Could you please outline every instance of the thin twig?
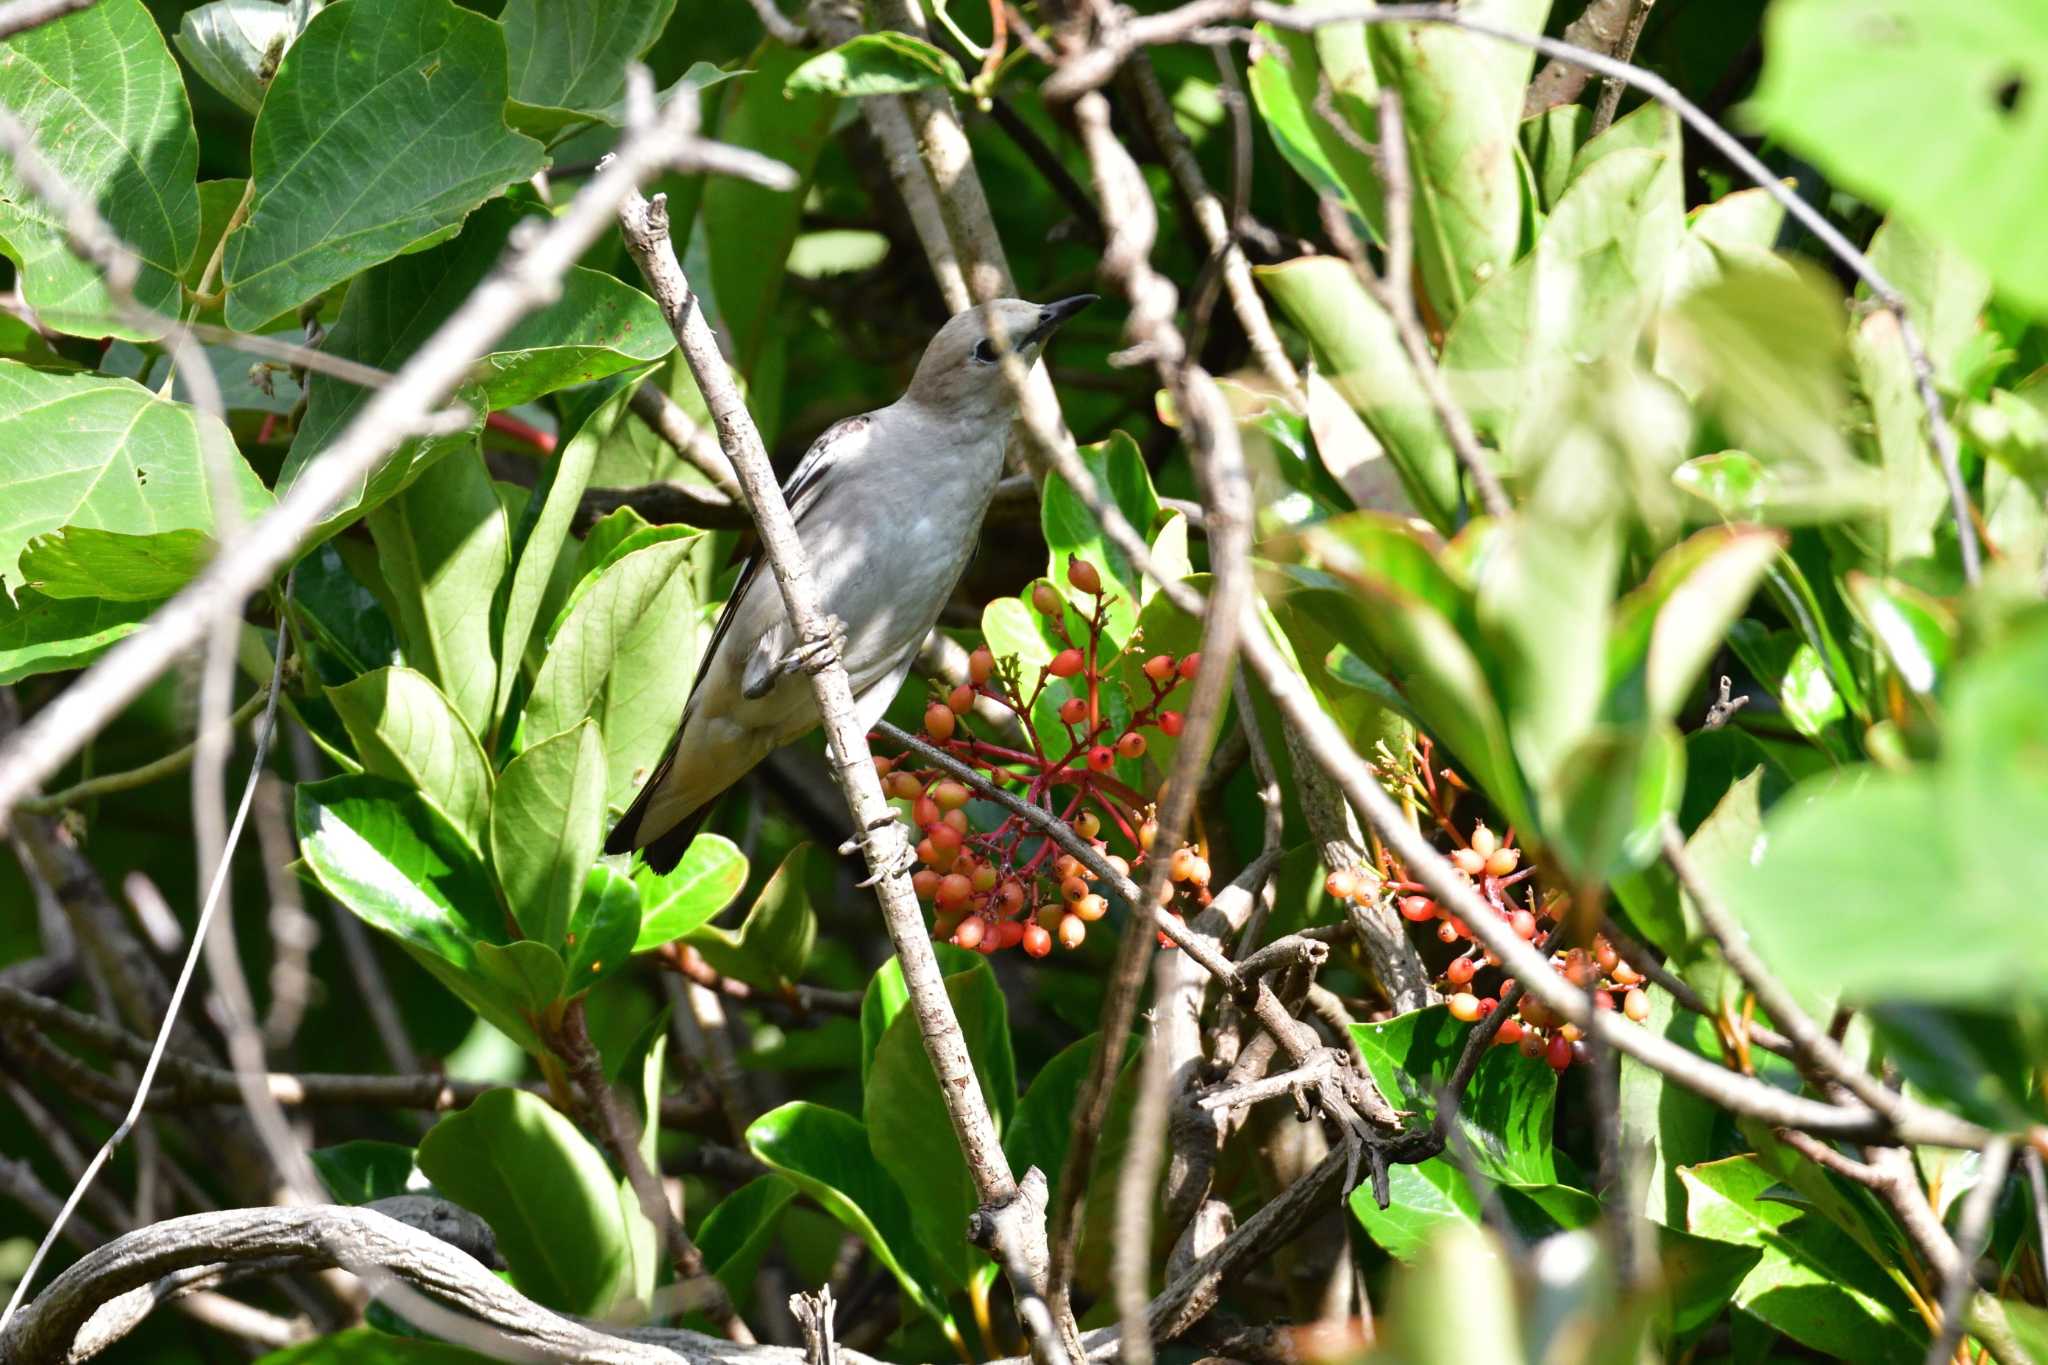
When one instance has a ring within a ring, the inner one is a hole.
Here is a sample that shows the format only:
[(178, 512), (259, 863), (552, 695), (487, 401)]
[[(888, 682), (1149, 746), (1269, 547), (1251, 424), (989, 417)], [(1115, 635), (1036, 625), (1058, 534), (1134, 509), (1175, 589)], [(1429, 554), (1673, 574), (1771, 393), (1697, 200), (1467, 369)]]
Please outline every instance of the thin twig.
[[(1623, 62), (1630, 62), (1655, 0), (1632, 0), (1630, 17), (1618, 43), (1612, 49), (1612, 56)], [(1587, 134), (1588, 140), (1598, 137), (1614, 123), (1625, 84), (1611, 77), (1606, 80)]]
[(1977, 1181), (1963, 1201), (1956, 1234), (1957, 1263), (1944, 1277), (1939, 1304), (1940, 1323), (1925, 1357), (1926, 1365), (1946, 1365), (1952, 1358), (1966, 1328), (1965, 1307), (1976, 1290), (1976, 1265), (1988, 1242), (1993, 1218), (2002, 1191), (2014, 1144), (2003, 1135), (1988, 1142), (1981, 1152)]
[[(81, 806), (89, 801), (112, 794), (145, 786), (183, 771), (192, 764), (197, 745), (194, 741), (136, 768), (98, 775), (81, 781), (50, 795), (24, 798), (17, 803), (17, 809), (35, 814), (51, 814)], [(241, 725), (263, 708), (269, 697), (268, 688), (259, 688), (230, 714), (231, 724)]]
[(95, 5), (98, 0), (11, 0), (0, 7), (0, 39), (5, 39)]

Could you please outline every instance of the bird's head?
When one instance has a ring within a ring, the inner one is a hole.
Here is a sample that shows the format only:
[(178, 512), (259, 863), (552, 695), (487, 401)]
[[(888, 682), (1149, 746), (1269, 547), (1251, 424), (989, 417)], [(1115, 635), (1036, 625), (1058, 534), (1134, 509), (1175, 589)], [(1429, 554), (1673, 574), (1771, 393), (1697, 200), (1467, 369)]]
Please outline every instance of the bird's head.
[(993, 416), (1014, 406), (1000, 373), (1000, 346), (1005, 344), (1027, 366), (1036, 360), (1047, 339), (1069, 318), (1097, 300), (1094, 294), (1082, 294), (1043, 305), (1019, 299), (1000, 299), (959, 312), (942, 327), (927, 346), (906, 396), (936, 410), (971, 416)]

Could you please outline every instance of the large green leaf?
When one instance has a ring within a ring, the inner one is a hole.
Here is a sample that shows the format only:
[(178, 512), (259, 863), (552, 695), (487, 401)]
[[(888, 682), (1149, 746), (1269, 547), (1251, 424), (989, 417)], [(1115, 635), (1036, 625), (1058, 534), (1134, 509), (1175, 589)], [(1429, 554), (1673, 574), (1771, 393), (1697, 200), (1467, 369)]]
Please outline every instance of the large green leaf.
[[(1402, 97), (1413, 186), (1417, 265), (1439, 318), (1454, 319), (1478, 287), (1508, 269), (1523, 239), (1524, 190), (1518, 142), (1522, 102), (1534, 58), (1526, 48), (1437, 25), (1374, 25), (1366, 37), (1379, 81)], [(1480, 0), (1465, 5), (1463, 13), (1520, 32), (1542, 32), (1550, 0)]]
[(731, 903), (745, 885), (749, 859), (728, 839), (715, 833), (699, 833), (676, 867), (666, 874), (658, 874), (642, 864), (633, 872), (640, 903), (639, 931), (632, 950), (643, 951), (685, 936), (705, 924)]
[[(900, 959), (892, 955), (875, 970), (864, 990), (859, 1015), (861, 1038), (860, 1070), (863, 1088), (871, 1071), (875, 1052), (889, 1026), (908, 1004), (908, 990), (902, 974)], [(939, 940), (932, 945), (942, 975), (951, 975), (973, 969), (977, 962), (987, 963), (981, 955)]]
[(1750, 108), (1767, 129), (1840, 183), (1954, 242), (1985, 270), (2003, 293), (2037, 311), (2048, 307), (2048, 242), (2041, 237), (2032, 183), (2008, 174), (2011, 167), (2038, 163), (2048, 148), (2048, 107), (2039, 96), (2048, 85), (2048, 12), (2026, 0), (1984, 0), (1952, 14), (1906, 0), (1785, 0), (1770, 8), (1765, 43), (1768, 59)]
[[(1368, 145), (1378, 138), (1374, 110), (1378, 81), (1369, 57), (1362, 24), (1336, 24), (1307, 33), (1276, 29), (1264, 23), (1255, 26), (1262, 43), (1248, 73), (1249, 88), (1269, 135), (1290, 165), (1318, 192), (1333, 194), (1377, 236), (1381, 230), (1383, 192), (1376, 168), (1359, 141)], [(1352, 125), (1340, 130), (1325, 115), (1322, 85), (1326, 77), (1331, 88), (1328, 104)]]
[(43, 673), (82, 667), (124, 637), (140, 630), (159, 603), (53, 598), (24, 587), (11, 599), (0, 590), (0, 686)]
[(227, 458), (243, 521), (262, 514), (272, 499), (240, 456), (225, 425), (192, 407), (160, 398), (131, 381), (86, 374), (45, 373), (11, 361), (0, 361), (0, 448), (8, 453), (0, 469), (0, 578), (15, 586), (23, 581), (17, 562), (31, 537), (63, 527), (83, 527), (135, 535), (185, 529), (211, 531), (215, 524), (214, 500), (206, 469), (209, 450)]
[[(874, 1156), (904, 1190), (917, 1194), (910, 1202), (911, 1220), (935, 1270), (954, 1288), (963, 1287), (984, 1259), (966, 1241), (966, 1225), (979, 1202), (913, 1010), (899, 1012), (880, 1039), (864, 1088), (864, 1119)], [(1005, 1000), (986, 961), (946, 978), (946, 986), (985, 1099), (1000, 1129), (1016, 1104), (1016, 1079)]]
[(341, 686), (326, 688), (326, 695), (347, 729), (366, 772), (411, 786), (446, 815), (476, 849), (483, 850), (488, 823), (493, 774), (473, 732), (429, 678), (413, 669), (393, 667), (369, 671)]
[[(296, 37), (301, 23), (295, 21), (294, 7), (278, 0), (210, 0), (182, 14), (173, 40), (196, 74), (244, 112), (253, 116), (259, 112), (266, 90), (286, 47)], [(309, 18), (312, 7), (303, 7)]]
[(817, 920), (814, 905), (833, 894), (835, 870), (829, 856), (806, 842), (792, 849), (763, 889), (736, 931), (705, 923), (685, 936), (719, 972), (766, 987), (775, 987), (798, 980), (816, 940)]
[(1584, 887), (1654, 859), (1663, 823), (1678, 810), (1684, 791), (1684, 748), (1675, 730), (1666, 723), (1652, 722), (1621, 726), (1600, 725), (1588, 730), (1562, 757), (1548, 784), (1538, 793), (1543, 843), (1564, 871)]
[[(672, 350), (673, 338), (653, 301), (612, 276), (578, 266), (567, 272), (556, 301), (520, 319), (473, 367), (462, 397), (478, 407), (499, 409), (517, 406), (553, 391), (631, 369)], [(508, 202), (495, 202), (476, 210), (453, 242), (400, 256), (361, 275), (351, 286), (323, 349), (386, 370), (397, 370), (483, 280), (503, 254), (512, 230), (529, 211)], [(369, 401), (368, 391), (336, 378), (317, 374), (309, 384), (306, 412), (279, 476), (279, 488), (288, 488)], [(344, 500), (326, 526), (330, 531), (397, 492), (440, 456), (460, 447), (467, 437), (408, 438), (355, 496)]]
[(1695, 1235), (1761, 1248), (1763, 1256), (1734, 1293), (1734, 1303), (1810, 1349), (1838, 1358), (1885, 1363), (1918, 1361), (1926, 1349), (1926, 1327), (1909, 1303), (1847, 1235), (1796, 1203), (1770, 1197), (1776, 1179), (1751, 1157), (1742, 1156), (1684, 1169), (1679, 1173), (1686, 1187), (1688, 1228)]
[(1354, 1189), (1349, 1196), (1349, 1206), (1369, 1237), (1395, 1259), (1411, 1261), (1449, 1228), (1460, 1225), (1477, 1227), (1480, 1222), (1480, 1205), (1467, 1180), (1454, 1164), (1439, 1158), (1422, 1163), (1396, 1165), (1389, 1168), (1389, 1207), (1380, 1209), (1369, 1182)]
[(498, 646), (500, 666), (494, 713), (501, 718), (508, 707), (549, 586), (567, 540), (599, 448), (615, 427), (631, 396), (628, 383), (595, 405), (584, 409), (572, 432), (565, 423), (556, 457), (544, 464), (524, 512), (513, 529), (513, 569)]
[(763, 1175), (725, 1196), (710, 1210), (697, 1232), (696, 1241), (708, 1268), (737, 1300), (751, 1287), (762, 1258), (780, 1226), (783, 1211), (799, 1192), (794, 1183), (778, 1174)]
[(696, 665), (698, 625), (693, 581), (684, 566), (701, 541), (693, 536), (665, 536), (619, 557), (575, 600), (550, 640), (520, 722), (524, 734), (544, 736), (563, 730), (588, 716), (599, 719), (607, 762), (606, 799), (612, 808), (623, 808), (657, 762), (676, 728)]
[(446, 818), (413, 790), (385, 779), (361, 775), (340, 777), (296, 788), (295, 823), (305, 868), (323, 891), (364, 921), (397, 941), (424, 967), (501, 1030), (533, 1051), (539, 1046), (514, 997), (485, 979), (478, 962), (477, 944), (505, 944), (504, 918), (481, 858)]
[[(52, 169), (85, 197), (142, 262), (133, 290), (138, 303), (162, 313), (176, 313), (181, 297), (179, 279), (198, 245), (201, 212), (195, 184), (198, 146), (180, 72), (143, 0), (107, 0), (9, 37), (0, 64), (0, 105), (27, 126)], [(19, 179), (11, 159), (0, 159), (0, 251), (16, 263), (25, 300), (48, 327), (87, 336), (149, 336), (118, 319), (99, 268), (71, 255), (59, 217)], [(25, 448), (0, 437), (10, 451)]]
[(510, 762), (500, 776), (491, 811), (490, 843), (493, 866), (507, 901), (525, 937), (554, 948), (562, 946), (603, 837), (603, 752), (595, 724), (585, 721), (530, 748)]
[(626, 68), (648, 51), (667, 24), (676, 0), (508, 0), (499, 18), (504, 29), (512, 99), (508, 117), (522, 130), (544, 135), (583, 116), (598, 118), (624, 94)]
[(504, 124), (507, 84), (504, 32), (496, 23), (445, 0), (388, 0), (374, 5), (334, 3), (317, 15), (283, 58), (255, 124), (249, 159), (256, 193), (244, 226), (228, 239), (224, 262), (228, 324), (252, 331), (377, 263), (451, 233), (476, 206), (543, 167), (543, 148)]
[(259, 1365), (487, 1365), (491, 1358), (465, 1348), (423, 1338), (396, 1335), (373, 1326), (350, 1328), (261, 1356)]
[(862, 1238), (881, 1264), (893, 1274), (910, 1302), (936, 1320), (946, 1320), (945, 1287), (935, 1279), (915, 1233), (906, 1196), (872, 1154), (865, 1127), (849, 1115), (820, 1105), (800, 1101), (787, 1103), (754, 1121), (745, 1137), (755, 1156), (785, 1176), (850, 1231)]
[[(1126, 639), (1142, 605), (1142, 577), (1127, 555), (1108, 538), (1078, 494), (1056, 475), (1049, 475), (1042, 494), (1041, 525), (1051, 556), (1051, 577), (1070, 602), (1083, 613), (1094, 610), (1095, 598), (1072, 587), (1067, 580), (1068, 556), (1075, 555), (1097, 567), (1105, 594), (1115, 594), (1119, 600), (1109, 608), (1107, 634), (1114, 641)], [(1094, 480), (1140, 535), (1149, 537), (1159, 506), (1142, 455), (1133, 439), (1120, 430), (1103, 442), (1081, 448), (1079, 455)]]
[(1701, 672), (1725, 642), (1727, 631), (1746, 606), (1784, 546), (1781, 534), (1756, 528), (1730, 527), (1702, 531), (1665, 553), (1653, 567), (1646, 581), (1618, 604), (1606, 658), (1606, 713), (1617, 719), (1673, 720), (1695, 696)]
[[(1540, 1186), (1558, 1180), (1550, 1129), (1557, 1088), (1557, 1073), (1539, 1060), (1526, 1059), (1513, 1047), (1494, 1047), (1481, 1060), (1458, 1107), (1458, 1119), (1480, 1171), (1492, 1180)], [(1412, 1110), (1426, 1119), (1437, 1111), (1437, 1091), (1449, 1080), (1471, 1027), (1452, 1019), (1446, 1006), (1434, 1006), (1376, 1023), (1355, 1025), (1352, 1032), (1383, 1094), (1397, 1108)], [(1428, 1165), (1456, 1165), (1444, 1158), (1434, 1158)]]
[(571, 1121), (538, 1096), (514, 1088), (489, 1091), (465, 1110), (444, 1117), (420, 1140), (417, 1163), (441, 1194), (486, 1219), (518, 1288), (537, 1302), (563, 1312), (598, 1316), (614, 1305), (629, 1286), (632, 1258), (616, 1180), (603, 1158)]
[(1415, 373), (1392, 320), (1344, 261), (1315, 255), (1255, 271), (1291, 321), (1307, 335), (1318, 369), (1384, 446), (1416, 508), (1446, 535), (1457, 526), (1462, 502), (1459, 467), (1436, 412)]
[(415, 1183), (418, 1175), (413, 1147), (397, 1143), (363, 1138), (309, 1151), (307, 1155), (323, 1185), (338, 1203), (356, 1205), (405, 1194)]
[(34, 537), (20, 556), (22, 582), (51, 598), (97, 598), (124, 602), (157, 601), (172, 595), (199, 573), (216, 547), (202, 531), (188, 529), (137, 534), (82, 526), (68, 526)]
[(367, 520), (396, 604), (399, 636), (407, 660), (439, 688), (477, 736), (491, 732), (497, 679), (492, 605), (509, 567), (509, 532), (504, 510), (478, 450), (440, 460), (402, 493), (376, 509)]
[(863, 34), (807, 60), (785, 80), (785, 90), (797, 93), (857, 97), (905, 93), (935, 87), (965, 90), (967, 82), (959, 64), (953, 57), (924, 40), (897, 30)]

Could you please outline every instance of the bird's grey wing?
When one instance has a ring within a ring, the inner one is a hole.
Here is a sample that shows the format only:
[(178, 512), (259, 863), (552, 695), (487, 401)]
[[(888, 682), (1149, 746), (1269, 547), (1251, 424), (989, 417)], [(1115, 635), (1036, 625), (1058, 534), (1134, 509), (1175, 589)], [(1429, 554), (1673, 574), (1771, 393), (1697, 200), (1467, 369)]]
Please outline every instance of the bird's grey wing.
[[(764, 557), (759, 551), (744, 561), (702, 655), (676, 730), (664, 754), (607, 837), (605, 853), (627, 852), (640, 844), (638, 827), (648, 804), (664, 786), (692, 716), (703, 679), (711, 672), (710, 664), (727, 645), (733, 621), (762, 567)], [(782, 486), (783, 496), (801, 530), (804, 514), (814, 508), (836, 456), (847, 456), (863, 444), (870, 418), (863, 414), (837, 422), (818, 437)], [(746, 641), (737, 641), (731, 647), (754, 648)]]

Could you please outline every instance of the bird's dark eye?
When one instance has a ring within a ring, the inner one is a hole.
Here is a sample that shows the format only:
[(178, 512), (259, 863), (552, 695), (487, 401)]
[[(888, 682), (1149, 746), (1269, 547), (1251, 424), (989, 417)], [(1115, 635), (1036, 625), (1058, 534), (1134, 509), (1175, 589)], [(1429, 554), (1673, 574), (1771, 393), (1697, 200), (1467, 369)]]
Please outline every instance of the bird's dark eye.
[(999, 360), (990, 338), (983, 338), (974, 345), (972, 352), (972, 357), (975, 362), (982, 364), (994, 364)]

